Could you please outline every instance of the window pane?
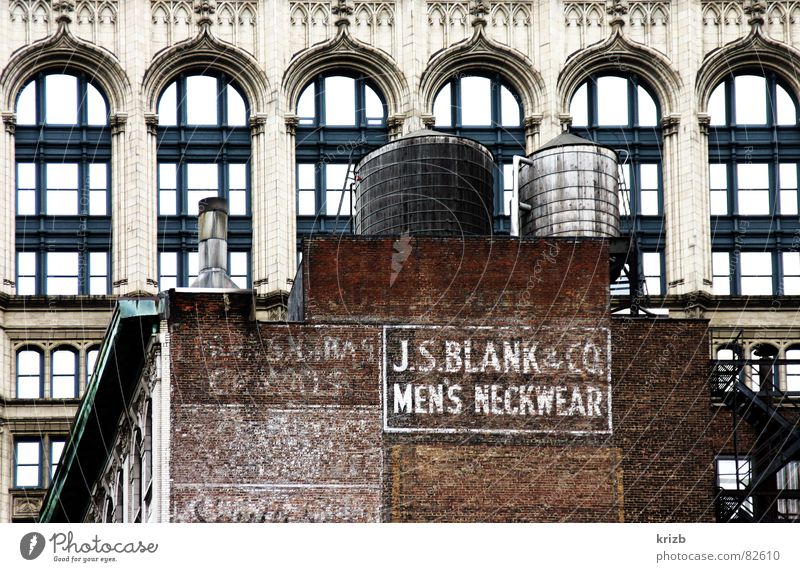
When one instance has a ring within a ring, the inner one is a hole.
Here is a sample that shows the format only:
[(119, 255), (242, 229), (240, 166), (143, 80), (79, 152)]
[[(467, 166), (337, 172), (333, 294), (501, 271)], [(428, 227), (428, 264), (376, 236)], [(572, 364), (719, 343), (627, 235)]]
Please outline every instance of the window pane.
[(163, 163), (159, 165), (159, 186), (163, 189), (176, 189), (176, 165), (169, 163)]
[(737, 164), (739, 214), (746, 215), (761, 215), (770, 213), (769, 194), (769, 172), (768, 165), (755, 163)]
[(18, 274), (29, 276), (35, 275), (36, 271), (36, 254), (28, 252), (26, 253), (18, 253)]
[(157, 113), (159, 125), (168, 126), (173, 126), (177, 124), (176, 82), (171, 83), (163, 93), (159, 101)]
[(315, 87), (312, 82), (302, 93), (298, 101), (297, 110), (297, 114), (300, 119), (300, 124), (313, 124), (316, 113), (315, 107)]
[(796, 109), (794, 103), (788, 93), (780, 85), (776, 85), (776, 91), (777, 99), (776, 103), (777, 117), (777, 125), (796, 125)]
[(364, 86), (365, 91), (366, 115), (369, 124), (381, 124), (384, 116), (384, 110), (383, 105), (380, 99), (373, 89), (368, 86)]
[(57, 468), (65, 446), (65, 441), (61, 440), (51, 440), (51, 448), (50, 459), (51, 467), (50, 478), (52, 479), (55, 473)]
[(619, 204), (620, 214), (623, 216), (628, 216), (631, 214), (630, 207), (630, 190), (631, 186), (630, 169), (630, 164), (622, 164), (618, 166), (618, 173), (620, 189), (619, 194)]
[(305, 216), (312, 216), (316, 214), (316, 208), (315, 191), (305, 191), (301, 190), (298, 194), (298, 215)]
[(32, 350), (23, 350), (18, 352), (17, 357), (17, 371), (18, 375), (39, 375), (41, 368), (41, 361), (39, 352)]
[(69, 350), (57, 350), (52, 353), (52, 364), (51, 362), (52, 372), (56, 375), (74, 375), (75, 371), (75, 362), (76, 354)]
[(316, 185), (315, 174), (316, 168), (315, 164), (309, 163), (298, 164), (298, 189), (315, 189)]
[(724, 82), (716, 86), (709, 99), (707, 112), (710, 116), (710, 125), (717, 126), (726, 125), (726, 107), (725, 86)]
[(711, 202), (710, 206), (712, 215), (728, 215), (727, 166), (724, 164), (709, 164), (709, 181), (711, 192)]
[(797, 179), (797, 165), (794, 163), (783, 163), (779, 165), (780, 189), (780, 210), (782, 215), (794, 215), (798, 214)]
[(159, 254), (160, 272), (161, 276), (177, 276), (177, 253), (173, 252), (163, 252)]
[(506, 163), (502, 166), (503, 186), (503, 197), (502, 214), (509, 215), (511, 214), (510, 206), (510, 202), (513, 198), (513, 164)]
[(488, 126), (492, 125), (491, 101), (491, 82), (488, 78), (475, 76), (468, 76), (460, 79), (461, 117), (461, 121), (462, 125), (473, 126)]
[(99, 350), (93, 349), (86, 352), (86, 379), (87, 385), (90, 380), (95, 368), (99, 354)]
[(750, 460), (738, 459), (738, 476), (737, 473), (737, 464), (735, 459), (726, 460), (722, 459), (717, 459), (718, 487), (728, 490), (735, 490), (740, 488), (744, 488), (749, 484), (750, 476)]
[(246, 109), (244, 100), (237, 90), (229, 85), (226, 87), (227, 95), (227, 124), (230, 126), (246, 126)]
[(22, 215), (31, 215), (36, 214), (36, 168), (34, 163), (17, 163), (17, 214)]
[(196, 163), (187, 164), (187, 174), (188, 186), (186, 212), (191, 215), (198, 214), (198, 205), (199, 201), (207, 197), (218, 196), (218, 165), (214, 164)]
[(770, 253), (754, 252), (741, 252), (740, 257), (741, 291), (742, 295), (772, 295), (772, 258)]
[(326, 193), (326, 215), (331, 216), (339, 215), (342, 216), (349, 216), (351, 213), (351, 200), (349, 191), (344, 192), (335, 190), (328, 190)]
[(725, 252), (712, 252), (713, 293), (716, 295), (730, 295), (730, 262), (729, 253)]
[(642, 164), (639, 169), (640, 173), (640, 205), (641, 214), (646, 215), (659, 215), (658, 187), (658, 166), (655, 164)]
[(570, 103), (570, 113), (572, 117), (572, 126), (578, 127), (588, 125), (588, 113), (587, 90), (587, 84), (585, 83), (576, 90)]
[(73, 163), (50, 163), (46, 165), (47, 189), (78, 189), (78, 165)]
[(325, 164), (326, 180), (326, 188), (329, 189), (342, 190), (345, 186), (347, 182), (348, 169), (348, 165), (342, 164)]
[(435, 98), (433, 108), (433, 113), (435, 117), (435, 126), (452, 126), (451, 103), (451, 90), (450, 83), (447, 83), (440, 91)]
[(40, 459), (40, 444), (38, 441), (24, 442), (22, 441), (17, 443), (16, 458), (16, 462), (19, 464), (38, 464)]
[(248, 258), (248, 254), (245, 252), (231, 252), (229, 255), (229, 274), (233, 282), (240, 288), (247, 288)]
[(177, 194), (174, 190), (176, 187), (176, 165), (171, 163), (163, 163), (159, 165), (159, 215), (172, 215), (177, 214)]
[(104, 252), (90, 252), (90, 271), (92, 276), (108, 276), (108, 255)]
[(36, 85), (35, 81), (31, 81), (22, 90), (18, 98), (16, 112), (18, 125), (36, 125)]
[(78, 295), (78, 253), (47, 253), (47, 269), (46, 292), (49, 295), (57, 294), (60, 295)]
[(177, 193), (174, 191), (161, 191), (159, 194), (159, 215), (173, 215), (177, 214)]
[(520, 106), (513, 94), (505, 87), (501, 87), (500, 91), (501, 97), (501, 124), (504, 126), (520, 126)]
[(107, 124), (107, 109), (105, 101), (100, 93), (95, 87), (90, 84), (87, 84), (87, 124), (95, 126), (102, 126)]
[(598, 125), (629, 125), (628, 111), (629, 107), (628, 96), (628, 80), (624, 78), (612, 76), (605, 76), (597, 79), (597, 91)]
[(107, 165), (103, 163), (94, 163), (89, 165), (89, 183), (90, 189), (107, 189)]
[(637, 87), (638, 105), (638, 121), (640, 126), (657, 126), (657, 111), (655, 102), (648, 92), (642, 87)]
[(651, 253), (642, 253), (642, 264), (645, 277), (648, 295), (661, 295), (661, 257), (660, 253), (649, 252)]
[(76, 124), (78, 108), (77, 93), (77, 78), (73, 76), (60, 74), (52, 74), (45, 77), (45, 88), (46, 92), (45, 105), (46, 124)]
[(246, 192), (242, 190), (231, 190), (229, 194), (228, 206), (230, 215), (247, 215), (247, 201)]
[(199, 272), (199, 257), (197, 252), (189, 252), (187, 255), (188, 266), (188, 270), (189, 286), (196, 279)]
[(356, 124), (355, 111), (355, 79), (341, 76), (332, 76), (324, 79), (325, 124), (331, 126), (350, 126)]
[(766, 119), (767, 106), (766, 97), (766, 83), (764, 77), (748, 75), (735, 76), (734, 83), (736, 113), (735, 122), (738, 124), (766, 124)]
[(228, 166), (229, 172), (229, 189), (246, 189), (246, 164), (231, 164)]
[(218, 125), (217, 106), (217, 80), (215, 77), (203, 76), (191, 76), (186, 78), (186, 104), (187, 124), (194, 125)]
[(77, 295), (79, 290), (79, 285), (78, 278), (62, 278), (48, 277), (46, 284), (46, 295)]

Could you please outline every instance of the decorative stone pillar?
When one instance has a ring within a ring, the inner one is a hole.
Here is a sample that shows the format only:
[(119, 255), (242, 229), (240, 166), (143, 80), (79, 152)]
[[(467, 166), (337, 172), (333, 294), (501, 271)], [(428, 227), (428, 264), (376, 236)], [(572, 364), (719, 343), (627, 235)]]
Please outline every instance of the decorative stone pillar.
[(523, 122), (525, 137), (525, 144), (526, 154), (532, 153), (540, 144), (539, 137), (543, 116), (542, 114), (533, 114), (526, 117)]
[(388, 134), (390, 141), (402, 136), (403, 132), (403, 128), (406, 117), (404, 114), (396, 114), (387, 118), (387, 122)]
[(252, 281), (253, 288), (260, 293), (267, 287), (269, 274), (268, 261), (268, 236), (269, 212), (266, 181), (267, 179), (265, 162), (267, 150), (265, 143), (267, 118), (266, 114), (261, 113), (251, 115), (250, 120), (251, 148), (251, 200), (253, 239), (251, 251)]
[(0, 155), (3, 159), (6, 166), (0, 177), (0, 211), (3, 215), (0, 219), (0, 275), (2, 282), (0, 286), (0, 292), (8, 294), (15, 294), (16, 290), (15, 237), (15, 198), (16, 194), (15, 183), (15, 142), (16, 114), (11, 111), (3, 111), (2, 116), (4, 127), (2, 141), (0, 145)]

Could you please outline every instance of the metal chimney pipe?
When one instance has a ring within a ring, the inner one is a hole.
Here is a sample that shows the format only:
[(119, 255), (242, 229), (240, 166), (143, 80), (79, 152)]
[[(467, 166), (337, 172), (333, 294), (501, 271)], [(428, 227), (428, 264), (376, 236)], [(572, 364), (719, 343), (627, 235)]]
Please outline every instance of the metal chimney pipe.
[(215, 197), (209, 197), (199, 200), (198, 230), (199, 238), (198, 252), (199, 256), (199, 274), (195, 281), (191, 284), (190, 288), (207, 288), (240, 289), (227, 275), (227, 236), (228, 220), (227, 203), (226, 199)]

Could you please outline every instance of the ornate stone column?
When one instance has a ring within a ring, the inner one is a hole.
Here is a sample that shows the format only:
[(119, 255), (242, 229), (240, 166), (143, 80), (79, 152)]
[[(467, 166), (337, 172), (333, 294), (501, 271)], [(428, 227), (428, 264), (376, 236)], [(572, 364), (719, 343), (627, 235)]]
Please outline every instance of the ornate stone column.
[(0, 251), (0, 292), (8, 294), (14, 294), (16, 290), (15, 237), (15, 199), (16, 195), (15, 182), (16, 175), (15, 162), (15, 139), (16, 117), (15, 113), (11, 111), (3, 111), (2, 116), (4, 127), (2, 140), (0, 144), (0, 154), (6, 166), (0, 177), (0, 213), (2, 213), (0, 220)]

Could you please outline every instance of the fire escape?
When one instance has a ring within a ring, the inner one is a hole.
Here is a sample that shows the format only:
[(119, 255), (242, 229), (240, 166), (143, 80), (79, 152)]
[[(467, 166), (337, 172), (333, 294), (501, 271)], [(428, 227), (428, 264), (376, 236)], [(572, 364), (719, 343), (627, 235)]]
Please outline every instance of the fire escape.
[[(789, 462), (800, 460), (800, 426), (780, 413), (778, 407), (786, 408), (800, 404), (788, 394), (778, 390), (777, 372), (787, 365), (798, 365), (797, 360), (770, 359), (766, 360), (735, 360), (714, 362), (711, 379), (712, 402), (726, 406), (732, 413), (732, 422), (736, 489), (718, 489), (716, 500), (717, 521), (722, 522), (778, 522), (797, 521), (800, 491), (778, 487), (778, 474)], [(757, 435), (754, 446), (746, 451), (741, 451), (736, 432), (742, 422), (749, 424)], [(748, 467), (740, 472), (740, 466)]]

